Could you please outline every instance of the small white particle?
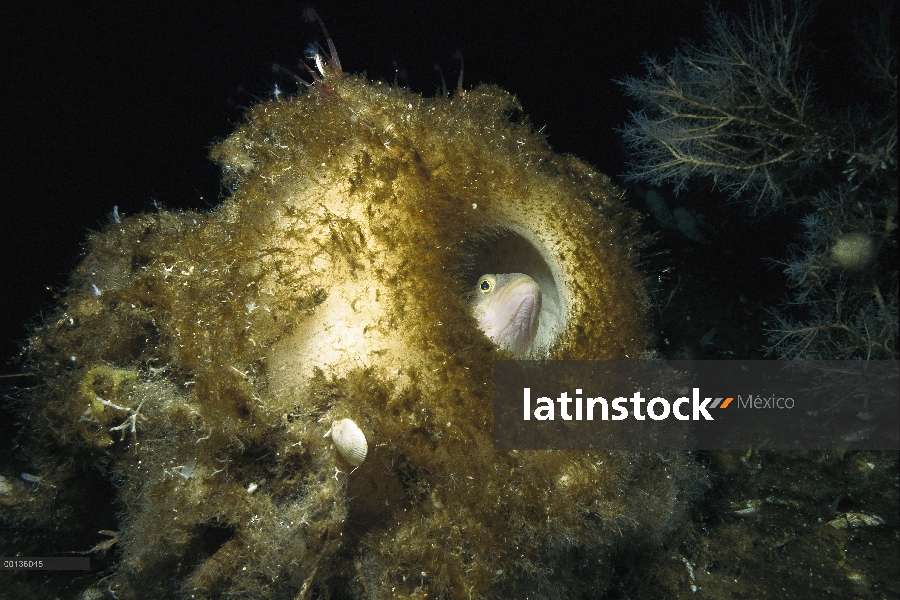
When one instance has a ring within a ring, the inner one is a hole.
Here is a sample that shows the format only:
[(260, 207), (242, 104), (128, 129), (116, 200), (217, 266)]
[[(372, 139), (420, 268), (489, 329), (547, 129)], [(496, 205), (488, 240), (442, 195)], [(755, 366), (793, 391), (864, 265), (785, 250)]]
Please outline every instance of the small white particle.
[(256, 483), (252, 483), (247, 487), (247, 492), (248, 494), (252, 494), (258, 489), (258, 485)]
[(473, 203), (472, 206), (473, 209), (477, 209), (477, 203)]

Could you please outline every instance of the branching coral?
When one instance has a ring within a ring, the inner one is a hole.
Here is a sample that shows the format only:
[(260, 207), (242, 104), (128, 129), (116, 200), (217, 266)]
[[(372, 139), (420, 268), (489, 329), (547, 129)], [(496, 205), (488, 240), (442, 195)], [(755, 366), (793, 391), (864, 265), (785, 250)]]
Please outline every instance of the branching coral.
[(896, 56), (889, 29), (891, 6), (859, 23), (862, 71), (874, 101), (868, 107), (854, 106), (836, 115), (816, 99), (816, 86), (805, 70), (805, 30), (813, 15), (804, 2), (773, 0), (753, 7), (745, 23), (711, 11), (711, 36), (706, 46), (685, 45), (666, 64), (650, 57), (645, 78), (627, 77), (620, 82), (628, 94), (643, 105), (621, 131), (636, 157), (628, 177), (657, 184), (672, 183), (678, 191), (692, 178), (707, 178), (733, 198), (745, 202), (753, 212), (782, 209), (789, 205), (809, 206), (803, 241), (782, 264), (795, 294), (783, 311), (773, 310), (770, 328), (770, 351), (783, 358), (897, 358), (897, 169)]

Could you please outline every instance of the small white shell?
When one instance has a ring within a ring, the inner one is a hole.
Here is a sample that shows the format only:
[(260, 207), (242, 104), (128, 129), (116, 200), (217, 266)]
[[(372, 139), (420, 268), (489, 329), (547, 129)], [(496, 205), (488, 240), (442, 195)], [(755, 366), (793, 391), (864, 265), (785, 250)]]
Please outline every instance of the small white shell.
[(333, 442), (339, 454), (351, 465), (355, 467), (361, 465), (366, 458), (368, 447), (366, 437), (357, 425), (351, 419), (344, 419), (333, 422), (330, 431)]

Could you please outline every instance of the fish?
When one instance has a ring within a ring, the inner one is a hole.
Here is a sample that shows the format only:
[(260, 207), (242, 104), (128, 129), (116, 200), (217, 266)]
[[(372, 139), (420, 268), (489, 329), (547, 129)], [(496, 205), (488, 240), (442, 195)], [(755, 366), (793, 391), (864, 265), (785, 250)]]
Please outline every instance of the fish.
[(478, 322), (479, 328), (498, 346), (521, 358), (527, 357), (538, 329), (541, 306), (541, 288), (529, 275), (522, 273), (505, 273), (503, 274), (486, 274), (479, 278), (472, 303), (473, 314)]

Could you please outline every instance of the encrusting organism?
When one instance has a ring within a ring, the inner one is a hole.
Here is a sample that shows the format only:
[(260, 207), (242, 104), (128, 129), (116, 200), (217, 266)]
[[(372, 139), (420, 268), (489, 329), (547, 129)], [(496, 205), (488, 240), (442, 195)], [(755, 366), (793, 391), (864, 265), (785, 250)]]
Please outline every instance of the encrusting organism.
[[(623, 546), (653, 545), (683, 520), (700, 472), (686, 453), (495, 451), (492, 430), (492, 361), (525, 356), (543, 359), (640, 359), (648, 347), (646, 285), (637, 263), (644, 241), (636, 217), (609, 179), (574, 157), (557, 155), (527, 121), (508, 119), (521, 107), (511, 94), (485, 84), (435, 99), (344, 73), (330, 41), (329, 52), (314, 50), (315, 78), (299, 94), (254, 105), (234, 132), (211, 149), (230, 194), (210, 212), (166, 211), (115, 218), (92, 236), (57, 310), (28, 340), (28, 368), (41, 379), (22, 399), (23, 439), (43, 480), (66, 491), (65, 501), (104, 507), (116, 517), (116, 563), (98, 584), (119, 598), (220, 597), (494, 598), (587, 596), (608, 585), (611, 557)], [(57, 506), (45, 485), (8, 509), (15, 519), (46, 523)], [(484, 282), (516, 290), (514, 303), (477, 308)], [(72, 463), (101, 472), (109, 491), (99, 499), (89, 478), (75, 476)], [(502, 314), (519, 332), (494, 334), (493, 322)], [(72, 525), (57, 519), (54, 532)]]

